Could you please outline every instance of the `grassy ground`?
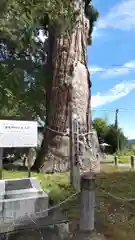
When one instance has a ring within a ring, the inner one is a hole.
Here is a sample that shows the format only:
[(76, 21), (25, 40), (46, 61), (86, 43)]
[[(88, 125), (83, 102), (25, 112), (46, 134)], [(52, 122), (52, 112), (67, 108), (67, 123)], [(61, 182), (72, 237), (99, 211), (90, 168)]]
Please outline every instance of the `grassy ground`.
[(132, 161), (130, 159), (132, 158), (129, 156), (120, 156), (119, 158), (119, 162), (122, 163), (130, 163)]
[[(97, 226), (101, 232), (105, 234), (108, 240), (135, 240), (135, 202), (130, 202), (130, 203), (114, 200), (113, 198), (109, 197), (104, 194), (97, 187), (96, 196), (97, 201), (96, 212)], [(123, 167), (121, 168), (116, 168), (112, 166), (102, 165), (101, 173), (97, 177), (97, 184), (106, 191), (119, 197), (124, 198), (124, 197), (128, 198), (135, 197), (135, 172), (129, 170)], [(61, 174), (47, 175), (41, 174), (37, 175), (33, 172), (32, 176), (36, 176), (41, 182), (43, 189), (48, 191), (52, 199), (56, 202), (61, 201), (71, 194), (73, 191), (68, 184), (68, 173)], [(78, 199), (74, 199), (74, 200), (65, 205), (64, 208), (70, 218), (79, 219), (79, 203)], [(3, 171), (3, 178), (10, 178), (27, 177), (27, 172), (8, 171)]]
[[(96, 210), (97, 216), (100, 221), (100, 227), (107, 237), (107, 239), (120, 240), (127, 240), (125, 239), (131, 240), (135, 239), (135, 206), (135, 202), (119, 201), (118, 201), (113, 198), (109, 197), (101, 192), (98, 188), (97, 190), (97, 199), (100, 200), (99, 206), (97, 206)], [(102, 172), (98, 178), (97, 180), (99, 185), (106, 191), (111, 193), (112, 194), (122, 198), (134, 198), (135, 196), (135, 172), (129, 170), (125, 168), (105, 167), (103, 167)]]
[[(41, 174), (31, 173), (31, 177), (36, 177), (40, 182), (43, 190), (49, 193), (50, 198), (52, 199), (54, 203), (58, 203), (58, 202), (63, 200), (73, 192), (73, 189), (71, 189), (68, 183), (68, 173), (54, 174)], [(3, 179), (8, 179), (23, 178), (28, 176), (27, 172), (23, 171), (5, 171), (4, 169), (3, 174)]]
[[(130, 156), (126, 156), (122, 155), (124, 156), (119, 156), (118, 161), (120, 163), (129, 163), (130, 165), (131, 159), (130, 161), (131, 157)], [(107, 155), (106, 158), (107, 159), (103, 161), (109, 163), (110, 161), (110, 163), (114, 162), (114, 156), (112, 155)]]

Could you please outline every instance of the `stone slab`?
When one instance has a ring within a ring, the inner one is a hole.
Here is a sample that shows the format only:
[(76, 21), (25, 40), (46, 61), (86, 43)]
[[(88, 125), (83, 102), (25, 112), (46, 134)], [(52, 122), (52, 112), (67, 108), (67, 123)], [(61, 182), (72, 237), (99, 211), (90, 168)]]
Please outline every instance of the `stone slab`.
[(10, 191), (19, 190), (28, 189), (33, 187), (30, 179), (17, 179), (15, 180), (11, 180), (5, 181), (5, 192)]
[(68, 229), (64, 229), (66, 228), (65, 226), (61, 226), (61, 224), (57, 224), (59, 225), (51, 225), (47, 227), (41, 227), (39, 226), (36, 230), (36, 228), (20, 230), (12, 233), (13, 232), (8, 233), (10, 234), (0, 235), (0, 239), (3, 240), (7, 240), (5, 239), (12, 240), (46, 240), (69, 240), (69, 238)]
[(71, 239), (72, 240), (106, 240), (105, 236), (102, 234), (94, 232), (93, 233), (91, 232), (92, 233), (88, 232), (82, 232), (78, 230), (73, 236)]
[(29, 221), (36, 221), (40, 218), (44, 218), (49, 215), (48, 214), (48, 194), (44, 192), (43, 191), (39, 183), (36, 178), (22, 178), (24, 179), (4, 180), (0, 180), (0, 232), (6, 232), (8, 228), (12, 225), (27, 225)]

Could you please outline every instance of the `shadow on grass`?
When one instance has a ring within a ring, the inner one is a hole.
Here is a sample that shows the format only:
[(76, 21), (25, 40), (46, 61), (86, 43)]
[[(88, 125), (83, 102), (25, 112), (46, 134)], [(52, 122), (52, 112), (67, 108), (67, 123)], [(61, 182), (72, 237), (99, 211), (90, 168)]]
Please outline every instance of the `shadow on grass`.
[(100, 187), (106, 191), (117, 197), (123, 198), (135, 198), (135, 172), (124, 169), (113, 168), (109, 168), (97, 176), (97, 183), (99, 187), (97, 188), (96, 193), (97, 206), (96, 207), (96, 216), (98, 228), (105, 234), (108, 239), (120, 240), (124, 240), (128, 239), (133, 240), (135, 231), (135, 201), (127, 202), (129, 201), (116, 200), (116, 199), (105, 194), (100, 190)]

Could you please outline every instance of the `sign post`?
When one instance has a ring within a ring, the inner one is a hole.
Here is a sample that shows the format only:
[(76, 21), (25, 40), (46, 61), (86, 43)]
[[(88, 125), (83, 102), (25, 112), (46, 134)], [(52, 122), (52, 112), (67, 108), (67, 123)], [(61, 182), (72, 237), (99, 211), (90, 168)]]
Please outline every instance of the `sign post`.
[(27, 160), (28, 170), (28, 176), (30, 179), (31, 175), (31, 168), (36, 158), (36, 152), (35, 148), (30, 148), (29, 151)]
[(0, 148), (6, 148), (29, 147), (37, 147), (37, 122), (35, 121), (28, 121), (10, 120), (0, 120)]
[(3, 149), (6, 148), (24, 148), (29, 147), (27, 148), (33, 147), (37, 147), (37, 140), (38, 136), (37, 129), (37, 122), (35, 121), (29, 121), (11, 120), (0, 120), (0, 177), (2, 180), (2, 167)]
[(2, 171), (3, 165), (2, 167), (3, 164), (3, 160), (2, 162), (3, 158), (3, 148), (0, 148), (0, 181), (2, 178)]

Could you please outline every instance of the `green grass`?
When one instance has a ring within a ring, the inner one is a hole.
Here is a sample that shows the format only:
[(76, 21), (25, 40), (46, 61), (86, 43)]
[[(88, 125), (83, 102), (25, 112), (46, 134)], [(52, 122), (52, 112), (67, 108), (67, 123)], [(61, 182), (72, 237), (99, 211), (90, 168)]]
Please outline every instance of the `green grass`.
[(130, 159), (132, 158), (129, 156), (120, 156), (119, 158), (119, 162), (122, 163), (130, 163), (132, 161)]
[[(100, 199), (100, 203), (98, 207), (96, 209), (97, 218), (100, 219), (100, 226), (101, 230), (105, 233), (106, 237), (110, 240), (124, 240), (129, 239), (127, 240), (132, 240), (134, 239), (135, 227), (135, 202), (126, 202), (118, 201), (104, 194), (98, 189), (97, 190), (97, 199)], [(98, 175), (97, 181), (100, 186), (106, 191), (111, 193), (112, 194), (122, 198), (130, 198), (135, 197), (135, 172), (131, 171), (125, 171), (125, 169), (106, 166), (102, 166), (102, 172), (99, 177)]]
[[(96, 208), (96, 212), (97, 226), (100, 231), (105, 234), (108, 240), (134, 240), (135, 230), (135, 202), (131, 203), (123, 202), (112, 199), (114, 198), (109, 197), (104, 194), (97, 187), (96, 194), (97, 204)], [(124, 197), (128, 198), (135, 197), (135, 171), (129, 171), (129, 169), (111, 166), (104, 164), (106, 165), (102, 165), (101, 173), (97, 177), (97, 184), (106, 191), (111, 193), (119, 197), (125, 198)], [(32, 176), (37, 177), (41, 182), (41, 184), (44, 190), (49, 192), (50, 197), (54, 200), (54, 204), (65, 199), (72, 193), (75, 191), (70, 188), (68, 181), (69, 179), (69, 175), (68, 173), (48, 175), (44, 174), (40, 174), (32, 173)], [(74, 219), (79, 220), (79, 204), (80, 200), (76, 198), (64, 205), (63, 209), (66, 211), (67, 215), (70, 219)], [(3, 171), (3, 178), (12, 178), (27, 177), (27, 173), (19, 171)]]
[[(48, 192), (50, 197), (53, 201), (54, 203), (58, 203), (58, 202), (63, 200), (70, 195), (73, 191), (74, 190), (70, 188), (68, 180), (69, 180), (68, 173), (56, 174), (46, 174), (40, 173), (42, 174), (31, 173), (31, 177), (36, 177), (40, 182), (43, 189), (43, 190)], [(3, 174), (3, 179), (8, 179), (23, 178), (28, 176), (27, 172), (19, 171), (5, 171), (4, 169)]]
[[(43, 190), (49, 193), (49, 199), (51, 199), (51, 203), (54, 205), (62, 201), (67, 199), (70, 196), (75, 193), (75, 191), (69, 184), (69, 173), (65, 173), (47, 174), (42, 174), (44, 173), (37, 174), (33, 172), (31, 173), (31, 177), (35, 177), (39, 180)], [(78, 199), (79, 193), (76, 198), (76, 196), (72, 199), (69, 201), (63, 204), (62, 204), (61, 208), (65, 213), (67, 217), (68, 218), (72, 220), (73, 219), (77, 220), (78, 222), (79, 218), (79, 201), (80, 203), (79, 197)], [(8, 179), (23, 178), (28, 176), (27, 172), (19, 171), (14, 171), (16, 170), (11, 171), (4, 170), (3, 173), (3, 179)]]
[[(121, 163), (129, 163), (130, 165), (131, 160), (130, 162), (131, 156), (127, 156), (121, 155), (120, 157), (119, 155), (118, 162)], [(114, 162), (114, 156), (112, 155), (107, 155), (106, 160), (103, 160), (107, 163), (111, 163)]]

